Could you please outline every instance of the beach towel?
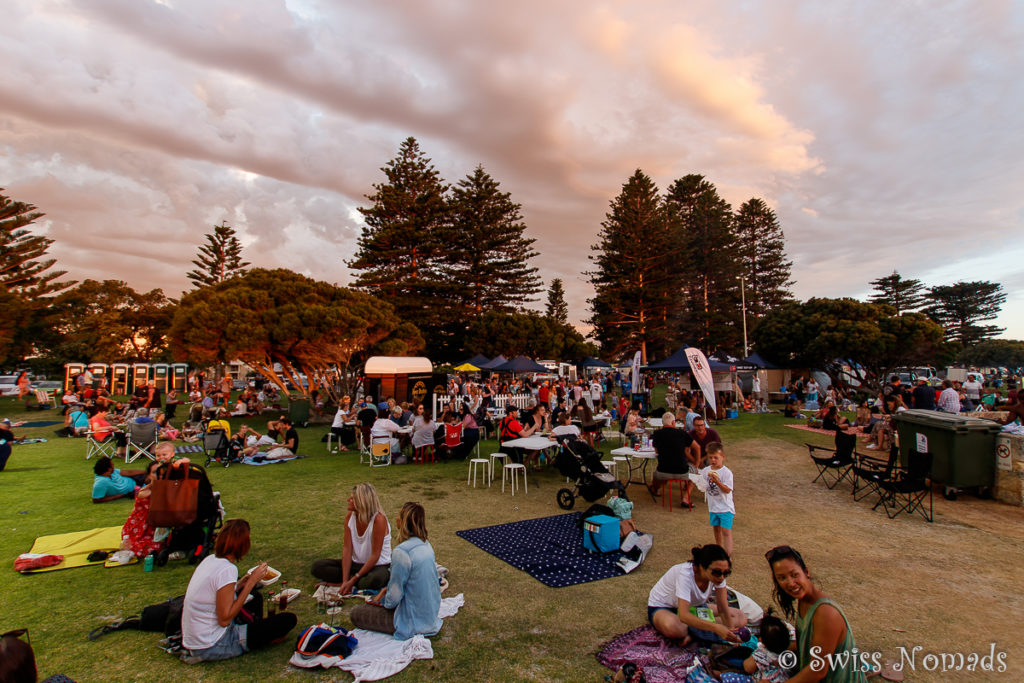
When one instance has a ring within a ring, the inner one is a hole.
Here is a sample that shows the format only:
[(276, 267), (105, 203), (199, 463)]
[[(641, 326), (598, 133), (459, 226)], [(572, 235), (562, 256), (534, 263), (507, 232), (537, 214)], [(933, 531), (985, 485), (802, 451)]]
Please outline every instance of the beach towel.
[(63, 556), (63, 561), (53, 566), (31, 570), (27, 570), (21, 573), (39, 573), (92, 565), (103, 565), (106, 558), (91, 562), (87, 558), (92, 551), (100, 550), (110, 553), (119, 549), (121, 541), (121, 526), (98, 528), (78, 532), (38, 537), (29, 552), (35, 554)]
[(285, 462), (305, 457), (296, 455), (288, 458), (266, 459), (259, 459), (264, 456), (246, 456), (239, 462), (246, 465), (257, 466), (268, 465)]

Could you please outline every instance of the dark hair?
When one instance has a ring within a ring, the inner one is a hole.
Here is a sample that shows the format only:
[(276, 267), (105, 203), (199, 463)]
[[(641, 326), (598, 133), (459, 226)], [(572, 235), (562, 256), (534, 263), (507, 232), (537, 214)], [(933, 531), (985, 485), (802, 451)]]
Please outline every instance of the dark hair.
[(216, 539), (214, 550), (216, 557), (223, 558), (229, 555), (236, 561), (242, 559), (249, 551), (251, 547), (250, 532), (250, 524), (244, 519), (237, 518), (228, 520), (224, 523)]
[(706, 453), (709, 455), (723, 452), (723, 445), (719, 442), (715, 441), (707, 444), (706, 449)]
[(0, 681), (15, 683), (35, 683), (37, 679), (37, 672), (34, 654), (31, 646), (17, 635), (12, 635), (18, 631), (0, 637)]
[(105, 473), (113, 465), (111, 458), (108, 456), (101, 456), (94, 464), (94, 473), (99, 476)]
[(769, 607), (766, 611), (760, 624), (760, 636), (761, 640), (767, 649), (776, 654), (780, 654), (789, 648), (790, 640), (790, 634), (785, 622), (780, 618), (774, 615), (774, 607)]
[(285, 416), (286, 417), (281, 417), (278, 421), (288, 425), (291, 426), (293, 425), (292, 421), (289, 417)]
[(709, 544), (702, 546), (695, 546), (691, 548), (692, 562), (703, 569), (707, 569), (713, 562), (720, 561), (724, 561), (728, 562), (731, 568), (731, 559), (723, 547), (715, 544)]
[(809, 578), (809, 573), (802, 557), (796, 549), (784, 545), (771, 548), (765, 555), (772, 571), (773, 591), (772, 596), (782, 609), (787, 618), (794, 619), (796, 615), (794, 604), (794, 598), (783, 590), (775, 577), (773, 565), (777, 562), (784, 559), (790, 559), (796, 562)]

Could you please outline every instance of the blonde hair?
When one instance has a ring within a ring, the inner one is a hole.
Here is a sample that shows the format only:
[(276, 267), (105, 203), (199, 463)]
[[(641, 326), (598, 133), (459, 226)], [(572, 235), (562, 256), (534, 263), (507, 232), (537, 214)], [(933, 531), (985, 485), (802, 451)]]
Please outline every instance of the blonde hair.
[(358, 523), (362, 525), (368, 524), (375, 518), (377, 514), (384, 512), (376, 491), (373, 485), (366, 482), (355, 485), (352, 491), (353, 502)]
[(401, 543), (413, 537), (417, 537), (426, 542), (428, 537), (425, 521), (425, 510), (421, 504), (414, 502), (406, 502), (401, 509), (398, 516), (398, 541)]

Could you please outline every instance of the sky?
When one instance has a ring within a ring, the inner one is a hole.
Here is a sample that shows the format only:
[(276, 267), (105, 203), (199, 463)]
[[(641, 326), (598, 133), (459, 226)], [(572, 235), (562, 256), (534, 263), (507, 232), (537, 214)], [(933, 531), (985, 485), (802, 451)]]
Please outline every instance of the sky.
[(1024, 336), (1024, 124), (1024, 4), (1008, 2), (796, 2), (518, 0), (513, 3), (443, 0), (343, 2), (332, 0), (5, 0), (0, 35), (0, 186), (9, 197), (34, 204), (47, 214), (36, 227), (55, 241), (50, 252), (73, 279), (122, 279), (139, 291), (159, 287), (172, 297), (191, 287), (185, 276), (206, 233), (224, 220), (240, 233), (246, 259), (258, 266), (287, 268), (340, 285), (348, 284), (362, 206), (403, 139), (412, 135), (446, 181), (454, 184), (481, 164), (521, 206), (542, 279), (563, 278), (572, 322), (587, 319), (589, 256), (611, 201), (638, 167), (662, 188), (689, 172), (703, 174), (735, 208), (755, 195), (775, 209), (786, 236), (798, 298), (869, 295), (871, 281), (895, 271), (933, 286), (974, 279), (1002, 282), (1008, 300), (997, 322), (1011, 339)]

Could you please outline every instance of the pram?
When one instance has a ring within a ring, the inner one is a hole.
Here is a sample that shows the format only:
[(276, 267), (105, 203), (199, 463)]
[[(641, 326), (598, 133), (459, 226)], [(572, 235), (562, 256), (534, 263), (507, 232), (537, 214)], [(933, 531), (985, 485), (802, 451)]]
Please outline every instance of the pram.
[(581, 496), (588, 502), (593, 502), (607, 495), (609, 491), (615, 489), (618, 496), (628, 499), (625, 487), (611, 475), (601, 462), (601, 454), (582, 440), (565, 440), (555, 459), (555, 466), (561, 474), (573, 481), (573, 488), (562, 488), (557, 492), (556, 499), (560, 508), (570, 511), (574, 506), (576, 497)]
[[(217, 531), (221, 525), (224, 513), (219, 494), (213, 491), (212, 486), (203, 467), (193, 463), (188, 465), (189, 477), (199, 479), (196, 518), (192, 523), (171, 529), (164, 548), (155, 558), (158, 567), (166, 564), (171, 553), (179, 551), (184, 552), (190, 564), (196, 564), (212, 551)], [(171, 480), (179, 480), (185, 478), (184, 467), (172, 467), (168, 462), (156, 468), (157, 478), (165, 477)]]

